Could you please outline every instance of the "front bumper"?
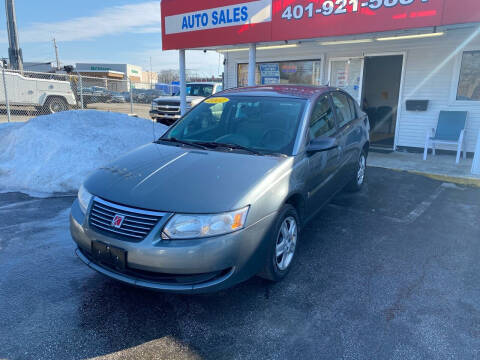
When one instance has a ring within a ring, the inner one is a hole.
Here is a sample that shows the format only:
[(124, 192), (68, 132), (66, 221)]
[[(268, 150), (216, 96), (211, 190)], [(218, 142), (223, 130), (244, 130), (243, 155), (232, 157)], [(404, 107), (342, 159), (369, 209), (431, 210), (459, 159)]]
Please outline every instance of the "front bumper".
[(150, 112), (149, 113), (151, 118), (156, 119), (165, 119), (170, 120), (173, 122), (174, 122), (180, 118), (181, 118), (181, 115), (178, 113), (166, 113), (156, 110), (150, 110)]
[[(165, 241), (158, 238), (165, 223), (161, 220), (145, 239), (136, 243), (121, 240), (98, 233), (89, 227), (87, 218), (81, 211), (76, 200), (72, 207), (70, 218), (70, 229), (72, 236), (78, 247), (76, 253), (81, 260), (91, 268), (109, 277), (131, 285), (157, 290), (181, 293), (198, 293), (216, 291), (230, 287), (253, 276), (259, 272), (263, 266), (266, 255), (267, 243), (264, 239), (268, 238), (271, 227), (275, 218), (275, 214), (271, 214), (255, 224), (235, 233), (206, 239)], [(123, 271), (116, 270), (96, 261), (91, 255), (92, 241), (99, 241), (123, 249), (127, 252), (127, 269)]]

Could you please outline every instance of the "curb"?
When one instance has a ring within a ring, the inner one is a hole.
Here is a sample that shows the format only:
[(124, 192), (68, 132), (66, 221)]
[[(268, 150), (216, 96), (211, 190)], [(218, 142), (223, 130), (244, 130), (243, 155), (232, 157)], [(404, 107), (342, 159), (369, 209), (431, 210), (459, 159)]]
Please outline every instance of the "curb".
[(407, 170), (407, 172), (417, 175), (419, 175), (427, 177), (436, 180), (463, 185), (478, 187), (480, 188), (480, 179), (472, 178), (467, 178), (444, 175), (428, 173), (424, 172), (411, 170)]
[(411, 170), (396, 168), (387, 167), (381, 166), (369, 165), (370, 167), (374, 167), (388, 169), (396, 171), (405, 172), (412, 174), (426, 177), (435, 180), (462, 185), (478, 187), (480, 188), (480, 179), (476, 178), (461, 177), (445, 175), (425, 172), (415, 170)]

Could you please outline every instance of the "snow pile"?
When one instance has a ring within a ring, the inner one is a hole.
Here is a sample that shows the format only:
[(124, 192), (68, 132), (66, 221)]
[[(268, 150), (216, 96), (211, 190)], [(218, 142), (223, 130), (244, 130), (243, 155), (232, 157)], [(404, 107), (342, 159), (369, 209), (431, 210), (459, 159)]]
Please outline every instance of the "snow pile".
[(86, 111), (70, 111), (35, 118), (26, 123), (0, 124), (0, 192), (12, 192), (16, 191), (39, 196), (59, 192), (75, 192), (85, 178), (94, 170), (112, 161), (122, 155), (161, 136), (167, 128), (150, 120), (131, 117), (124, 114), (88, 110)]

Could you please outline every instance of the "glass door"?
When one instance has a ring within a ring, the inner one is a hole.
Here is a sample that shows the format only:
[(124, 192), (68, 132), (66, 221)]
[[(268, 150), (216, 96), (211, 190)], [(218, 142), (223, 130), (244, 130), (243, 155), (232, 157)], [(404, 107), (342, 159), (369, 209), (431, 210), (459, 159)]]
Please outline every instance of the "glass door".
[(347, 92), (360, 103), (362, 94), (362, 87), (364, 58), (351, 58), (349, 59), (334, 59), (330, 60), (329, 77), (329, 82), (330, 86), (342, 89)]

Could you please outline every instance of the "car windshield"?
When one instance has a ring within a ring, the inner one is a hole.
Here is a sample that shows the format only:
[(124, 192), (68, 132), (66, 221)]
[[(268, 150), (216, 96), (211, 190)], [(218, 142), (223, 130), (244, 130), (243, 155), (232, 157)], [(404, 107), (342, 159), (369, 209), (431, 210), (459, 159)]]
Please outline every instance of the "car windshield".
[[(187, 91), (186, 95), (189, 96), (209, 97), (213, 94), (214, 86), (215, 85), (209, 84), (187, 84)], [(178, 96), (180, 95), (180, 91), (178, 90), (175, 95)]]
[(267, 97), (230, 96), (232, 97), (216, 97), (210, 98), (195, 107), (165, 134), (160, 140), (177, 140), (192, 143), (200, 143), (204, 145), (215, 147), (215, 144), (231, 144), (262, 153), (273, 153), (291, 155), (296, 138), (306, 101), (302, 99)]

